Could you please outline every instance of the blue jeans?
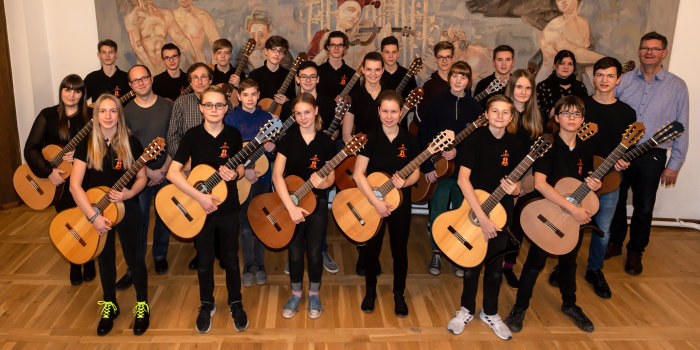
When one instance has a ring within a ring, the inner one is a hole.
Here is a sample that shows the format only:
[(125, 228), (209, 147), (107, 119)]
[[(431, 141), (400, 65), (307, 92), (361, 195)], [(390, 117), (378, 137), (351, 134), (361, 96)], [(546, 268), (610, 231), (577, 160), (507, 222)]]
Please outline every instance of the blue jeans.
[[(239, 214), (240, 228), (240, 239), (241, 249), (243, 257), (244, 267), (254, 265), (261, 267), (264, 267), (265, 247), (254, 234), (248, 220), (247, 210), (251, 200), (257, 195), (271, 192), (271, 183), (267, 182), (257, 182), (253, 184), (252, 183), (249, 195), (245, 202), (241, 204), (241, 209)], [(244, 179), (240, 181), (248, 181)]]
[(610, 228), (618, 201), (619, 195), (619, 188), (612, 192), (604, 194), (599, 197), (599, 210), (593, 219), (604, 234), (603, 238), (596, 234), (592, 234), (591, 237), (589, 249), (589, 255), (587, 265), (587, 270), (601, 270), (603, 267), (603, 260), (607, 246), (611, 233)]
[[(141, 213), (143, 219), (139, 237), (141, 245), (141, 256), (145, 258), (147, 250), (147, 241), (150, 209), (152, 200), (160, 189), (169, 183), (164, 180), (161, 184), (153, 186), (146, 186), (144, 190), (139, 194), (139, 201)], [(162, 221), (159, 215), (156, 212), (153, 234), (152, 256), (154, 260), (166, 259), (169, 242), (169, 231)]]

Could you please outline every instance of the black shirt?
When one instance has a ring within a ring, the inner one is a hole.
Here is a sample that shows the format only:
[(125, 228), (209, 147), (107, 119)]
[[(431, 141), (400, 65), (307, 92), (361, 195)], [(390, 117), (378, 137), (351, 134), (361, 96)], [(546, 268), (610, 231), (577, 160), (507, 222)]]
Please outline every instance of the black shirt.
[(543, 120), (543, 125), (546, 126), (549, 119), (550, 111), (561, 97), (565, 96), (574, 95), (583, 98), (588, 96), (587, 90), (584, 84), (578, 80), (574, 80), (567, 89), (562, 88), (560, 84), (557, 81), (556, 73), (552, 72), (550, 76), (536, 85), (536, 92), (538, 103)]
[[(396, 90), (408, 71), (408, 69), (397, 64), (397, 70), (392, 74), (385, 69), (382, 75), (381, 80), (381, 85), (387, 89)], [(414, 77), (413, 76), (409, 78), (408, 82), (405, 87), (401, 93), (403, 99), (406, 99), (412, 90), (418, 86)]]
[(153, 90), (154, 94), (167, 98), (174, 102), (189, 85), (189, 83), (186, 74), (181, 70), (178, 78), (172, 78), (169, 73), (165, 71), (155, 76), (153, 80)]
[(128, 83), (129, 81), (128, 74), (117, 67), (115, 73), (110, 77), (107, 76), (102, 69), (97, 70), (90, 73), (86, 76), (85, 81), (87, 92), (87, 97), (91, 98), (94, 103), (96, 101), (102, 93), (109, 93), (117, 97), (120, 97), (129, 92), (131, 88)]
[[(254, 80), (259, 84), (260, 100), (267, 98), (274, 99), (274, 96), (278, 91), (287, 77), (289, 70), (280, 65), (277, 71), (273, 72), (268, 69), (266, 62), (260, 67), (252, 71), (249, 77)], [(296, 95), (295, 86), (291, 82), (284, 95), (291, 101), (286, 102), (282, 107), (281, 115), (280, 116), (283, 121), (291, 115), (291, 107), (290, 103)]]
[[(349, 112), (354, 115), (354, 129), (353, 134), (356, 134), (360, 132), (367, 133), (370, 131), (381, 127), (381, 123), (378, 114), (378, 105), (376, 101), (364, 86), (358, 86), (351, 91), (350, 95), (352, 102)], [(387, 90), (382, 85), (381, 91)]]
[(318, 113), (320, 114), (322, 121), (322, 130), (326, 130), (330, 125), (332, 121), (335, 116), (335, 112), (336, 104), (334, 99), (323, 94), (317, 93), (316, 102), (318, 106)]
[(625, 131), (628, 126), (636, 121), (636, 114), (635, 110), (625, 103), (619, 100), (611, 104), (601, 104), (589, 96), (584, 98), (585, 110), (585, 122), (595, 122), (598, 126), (598, 132), (588, 140), (593, 144), (594, 154), (605, 158), (611, 153), (614, 148), (618, 146)]
[[(218, 69), (218, 65), (214, 65), (212, 85), (223, 83), (228, 83), (230, 78), (235, 72), (235, 68), (229, 63), (229, 70), (225, 73)], [(242, 71), (240, 78), (240, 81), (243, 81), (245, 79), (245, 75)]]
[[(335, 146), (331, 138), (321, 131), (315, 133), (314, 138), (308, 145), (303, 138), (297, 123), (278, 141), (277, 146), (278, 152), (286, 157), (285, 170), (285, 176), (292, 175), (298, 176), (305, 181), (309, 179), (311, 175), (319, 170), (324, 166), (326, 162), (333, 158), (335, 154)], [(314, 189), (312, 190), (318, 195), (324, 195), (326, 189)]]
[(593, 170), (593, 146), (590, 141), (583, 141), (577, 140), (576, 145), (572, 151), (557, 133), (554, 139), (554, 143), (551, 149), (540, 158), (536, 160), (533, 166), (533, 171), (541, 173), (547, 176), (547, 182), (553, 186), (561, 177), (573, 177), (582, 181), (588, 176), (588, 172)]
[(342, 66), (337, 70), (332, 67), (328, 61), (322, 64), (318, 68), (318, 74), (320, 78), (317, 88), (317, 91), (323, 91), (325, 94), (334, 98), (340, 94), (350, 79), (355, 75), (355, 70), (345, 64), (344, 59)]
[[(493, 72), (492, 74), (480, 80), (476, 85), (474, 89), (473, 96), (475, 96), (486, 89), (496, 78)], [(485, 108), (486, 107), (486, 103), (490, 97), (498, 94), (502, 94), (505, 92), (506, 84), (502, 88), (486, 96), (478, 102)]]
[[(423, 150), (418, 147), (416, 137), (411, 134), (403, 127), (399, 127), (399, 132), (392, 142), (390, 141), (381, 127), (367, 133), (367, 142), (365, 146), (358, 154), (369, 158), (366, 174), (370, 174), (379, 171), (386, 173), (390, 176), (399, 171), (417, 156)], [(403, 193), (404, 198), (410, 198), (410, 186), (401, 189)]]
[[(188, 130), (185, 134), (180, 142), (177, 152), (173, 160), (183, 164), (185, 164), (191, 156), (191, 163), (192, 169), (198, 165), (203, 164), (209, 165), (218, 171), (219, 167), (227, 162), (230, 157), (232, 157), (242, 149), (242, 139), (241, 134), (236, 128), (226, 125), (218, 135), (214, 138), (204, 127), (204, 122)], [(226, 199), (219, 205), (218, 210), (209, 215), (224, 215), (232, 213), (240, 208), (238, 197), (237, 188), (235, 181), (226, 181), (228, 192)]]

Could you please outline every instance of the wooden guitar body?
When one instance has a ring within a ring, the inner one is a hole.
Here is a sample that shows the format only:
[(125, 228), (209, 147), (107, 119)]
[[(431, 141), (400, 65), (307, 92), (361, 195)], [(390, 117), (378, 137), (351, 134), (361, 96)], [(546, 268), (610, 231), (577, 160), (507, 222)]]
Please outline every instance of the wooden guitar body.
[[(578, 242), (580, 225), (569, 212), (563, 209), (558, 205), (546, 199), (542, 198), (533, 200), (524, 206), (520, 217), (521, 227), (530, 239), (542, 249), (551, 254), (558, 255), (563, 255), (572, 251)], [(554, 187), (563, 196), (567, 198), (581, 185), (581, 181), (569, 177), (565, 177), (558, 181)], [(593, 192), (589, 192), (581, 202), (580, 206), (595, 214), (599, 208), (598, 198)]]
[[(16, 169), (13, 178), (13, 184), (16, 191), (22, 200), (31, 208), (37, 210), (42, 210), (56, 203), (62, 196), (64, 185), (55, 186), (48, 178), (41, 178), (35, 175), (26, 162)], [(54, 145), (47, 145), (42, 151), (43, 158), (50, 161), (62, 151), (61, 147)], [(72, 168), (71, 163), (67, 162), (62, 162), (57, 168), (65, 172), (60, 176), (64, 179), (69, 178)]]
[(353, 155), (349, 156), (338, 165), (335, 170), (335, 184), (339, 191), (341, 191), (352, 188), (356, 188), (356, 184), (353, 178), (354, 171), (356, 159), (357, 157)]
[[(375, 208), (361, 192), (355, 187), (340, 191), (334, 198), (332, 204), (332, 210), (335, 220), (346, 235), (355, 242), (365, 242), (372, 238), (378, 231), (382, 222), (382, 218), (377, 212)], [(367, 177), (370, 187), (374, 190), (391, 179), (386, 173), (378, 172), (374, 172)], [(395, 208), (396, 208), (402, 203), (402, 192), (394, 187), (383, 200)], [(376, 190), (375, 195), (380, 195)]]
[[(280, 249), (288, 245), (291, 241), (295, 233), (296, 225), (292, 220), (286, 208), (277, 193), (264, 193), (253, 198), (248, 208), (248, 218), (252, 229), (261, 242), (271, 249)], [(297, 206), (301, 207), (311, 213), (316, 209), (317, 201), (316, 197), (311, 193), (300, 199), (295, 199), (292, 195), (292, 200), (297, 202)], [(290, 195), (306, 182), (299, 177), (294, 175), (290, 175), (285, 178), (285, 182)]]
[[(249, 195), (252, 185), (246, 178), (241, 178), (236, 182), (238, 193), (239, 203), (244, 203), (247, 199)], [(256, 161), (252, 168), (259, 172), (258, 178), (262, 176), (268, 171), (269, 167), (269, 161), (266, 156), (260, 156)], [(248, 142), (244, 142), (242, 147), (245, 147)]]
[[(437, 217), (432, 226), (433, 239), (443, 253), (457, 264), (463, 267), (473, 267), (479, 265), (486, 257), (488, 245), (474, 213), (465, 199), (461, 206), (457, 209), (445, 212)], [(507, 216), (506, 211), (500, 203), (487, 215), (499, 228), (503, 228), (506, 222)], [(484, 203), (489, 196), (489, 193), (482, 190), (474, 190), (479, 203)]]
[[(198, 201), (181, 191), (174, 184), (170, 184), (163, 187), (156, 196), (155, 201), (155, 207), (158, 214), (169, 229), (178, 236), (187, 239), (192, 238), (198, 234), (202, 229), (206, 220), (207, 214), (201, 206)], [(188, 182), (196, 188), (218, 170), (204, 164), (201, 164), (192, 169), (187, 179)], [(225, 181), (221, 181), (209, 192), (223, 202), (226, 198), (228, 193)]]
[[(78, 207), (74, 207), (60, 212), (52, 221), (50, 225), (50, 238), (61, 254), (74, 264), (83, 264), (97, 257), (102, 251), (106, 242), (107, 234), (100, 235)], [(113, 228), (124, 218), (125, 211), (123, 202), (109, 203), (109, 205), (101, 215), (114, 223), (110, 226)], [(89, 200), (93, 205), (109, 192), (110, 188), (105, 186), (100, 186), (88, 190), (86, 193)]]
[[(274, 100), (270, 98), (262, 98), (258, 103), (262, 110), (268, 110), (270, 107), (274, 102)], [(278, 104), (275, 110), (270, 113), (274, 115), (280, 116), (282, 107), (283, 106)]]
[(417, 182), (411, 187), (411, 201), (417, 203), (426, 203), (432, 196), (436, 188), (438, 182), (442, 179), (450, 176), (454, 173), (455, 165), (453, 161), (449, 161), (441, 157), (438, 161), (434, 163), (434, 166), (437, 177), (437, 179), (434, 183), (430, 183), (426, 180), (425, 176), (422, 172)]
[[(619, 187), (621, 183), (621, 176), (619, 172), (615, 171), (611, 171), (601, 179), (602, 184), (600, 189), (594, 193), (598, 196), (615, 191)], [(604, 159), (598, 156), (594, 156), (594, 169), (599, 167), (604, 161)]]

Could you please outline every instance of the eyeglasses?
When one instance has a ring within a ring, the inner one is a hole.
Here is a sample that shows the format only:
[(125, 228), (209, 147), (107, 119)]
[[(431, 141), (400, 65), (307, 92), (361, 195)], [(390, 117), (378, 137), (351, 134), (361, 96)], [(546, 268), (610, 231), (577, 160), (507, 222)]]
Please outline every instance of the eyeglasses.
[(200, 105), (206, 109), (207, 110), (211, 110), (215, 107), (216, 110), (223, 110), (226, 106), (226, 104), (222, 103), (215, 103), (217, 104), (209, 103), (205, 103)]
[(345, 47), (345, 44), (328, 44), (328, 47), (331, 48), (341, 48)]
[(664, 50), (663, 48), (653, 47), (639, 47), (640, 52), (641, 51), (648, 52), (650, 51), (654, 53), (658, 53)]
[(130, 81), (131, 84), (135, 84), (144, 83), (148, 80), (147, 79), (151, 77), (150, 75), (147, 75), (140, 78), (137, 78)]
[(581, 113), (579, 112), (572, 112), (564, 111), (559, 113), (560, 116), (566, 118), (575, 119), (579, 119), (583, 117)]
[(167, 56), (163, 57), (163, 60), (166, 61), (174, 60), (179, 57), (180, 57), (180, 54), (174, 54), (176, 55)]
[(314, 80), (319, 77), (318, 76), (318, 75), (313, 74), (311, 75), (300, 75), (299, 78), (301, 80)]
[(452, 59), (454, 57), (451, 55), (447, 56), (436, 56), (437, 61), (438, 60), (445, 61)]
[(208, 75), (206, 74), (204, 74), (200, 76), (192, 76), (191, 79), (193, 81), (197, 81), (195, 82), (208, 80), (210, 79)]
[(286, 51), (285, 49), (270, 49), (268, 50), (272, 52), (273, 53), (283, 55), (287, 52)]

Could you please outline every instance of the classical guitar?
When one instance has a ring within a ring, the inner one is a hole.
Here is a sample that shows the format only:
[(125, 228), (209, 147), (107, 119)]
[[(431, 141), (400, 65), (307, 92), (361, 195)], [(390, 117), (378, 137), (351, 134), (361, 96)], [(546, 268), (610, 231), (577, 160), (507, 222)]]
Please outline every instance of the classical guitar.
[(489, 95), (498, 91), (502, 89), (507, 85), (508, 81), (506, 76), (502, 76), (504, 77), (494, 79), (486, 88), (485, 90), (474, 96), (474, 98), (479, 102)]
[[(442, 252), (458, 265), (465, 267), (475, 267), (483, 261), (487, 253), (488, 243), (485, 239), (478, 220), (471, 207), (465, 199), (459, 208), (445, 212), (437, 217), (432, 226), (433, 238)], [(499, 186), (491, 195), (486, 191), (475, 189), (476, 196), (484, 213), (501, 229), (506, 224), (507, 214), (500, 201), (507, 193)], [(507, 177), (516, 183), (534, 161), (546, 153), (552, 145), (551, 141), (541, 136), (532, 145), (529, 153), (513, 170)]]
[[(536, 198), (526, 204), (522, 211), (520, 218), (521, 227), (530, 239), (541, 248), (550, 254), (559, 255), (567, 254), (575, 248), (579, 238), (579, 224), (569, 212), (553, 202), (543, 198), (539, 199)], [(566, 200), (595, 214), (599, 208), (598, 198), (585, 183), (570, 177), (564, 177), (558, 181), (554, 187)], [(628, 148), (636, 143), (643, 135), (645, 131), (644, 126), (641, 122), (635, 122), (628, 127), (619, 145), (612, 151), (601, 165), (590, 176), (594, 179), (601, 179), (623, 155)]]
[[(79, 207), (64, 210), (57, 214), (50, 224), (50, 238), (61, 254), (74, 264), (83, 264), (97, 257), (103, 250), (107, 235), (100, 235)], [(112, 228), (124, 218), (125, 211), (123, 202), (111, 202), (108, 194), (111, 188), (104, 186), (99, 186), (85, 191), (91, 204), (96, 211), (112, 222)], [(111, 189), (117, 191), (121, 191), (146, 163), (159, 155), (165, 147), (165, 139), (156, 137), (146, 148), (143, 153), (135, 162), (128, 171), (124, 173)]]
[[(136, 96), (135, 93), (136, 92), (132, 90), (127, 93), (119, 97), (119, 102), (123, 105), (127, 102), (132, 98)], [(88, 105), (88, 107), (93, 108), (95, 107), (95, 102), (97, 101), (93, 101), (92, 103)]]
[[(248, 218), (252, 229), (263, 244), (272, 249), (281, 249), (291, 242), (296, 226), (289, 215), (288, 211), (277, 193), (264, 193), (253, 198), (248, 208)], [(290, 175), (285, 178), (285, 182), (293, 203), (311, 213), (316, 209), (317, 201), (315, 196), (311, 193), (313, 186), (310, 180), (305, 181), (296, 175)], [(326, 163), (318, 172), (318, 176), (325, 177), (347, 156), (355, 153), (367, 143), (366, 135), (361, 133), (354, 136), (339, 153)]]
[[(428, 201), (434, 192), (438, 181), (441, 179), (451, 176), (455, 169), (454, 161), (449, 159), (449, 161), (442, 157), (442, 154), (438, 153), (433, 155), (428, 160), (433, 163), (437, 178), (435, 182), (431, 183), (426, 180), (425, 174), (421, 173), (418, 181), (411, 187), (411, 201), (417, 203), (424, 203)], [(464, 129), (460, 133), (456, 135), (454, 144), (447, 150), (449, 150), (455, 147), (460, 143), (476, 129), (487, 124), (488, 122), (484, 113), (475, 121), (471, 123)]]
[(343, 89), (339, 95), (341, 99), (342, 98), (349, 95), (350, 92), (356, 83), (363, 74), (362, 69), (362, 64), (360, 64), (355, 71), (355, 72), (349, 81), (348, 81)]
[[(169, 229), (176, 235), (183, 238), (192, 238), (200, 232), (208, 215), (201, 206), (198, 201), (181, 191), (172, 183), (162, 188), (155, 197), (155, 207), (158, 214)], [(217, 169), (205, 164), (200, 164), (193, 168), (186, 180), (201, 193), (212, 194), (223, 202), (228, 194), (228, 190)], [(230, 169), (235, 169), (238, 165), (243, 164), (248, 157), (266, 141), (280, 131), (281, 123), (278, 118), (273, 118), (264, 125), (254, 139), (249, 142), (237, 153), (227, 161), (224, 165)]]
[[(344, 233), (351, 239), (357, 242), (364, 242), (370, 239), (378, 232), (383, 220), (374, 207), (358, 188), (351, 188), (338, 192), (332, 201), (332, 211), (336, 221)], [(390, 175), (382, 172), (375, 172), (366, 177), (376, 198), (388, 203), (394, 208), (398, 208), (402, 201), (402, 193), (400, 189), (395, 188)], [(427, 148), (398, 172), (398, 176), (404, 179), (408, 177), (432, 154), (438, 153), (450, 146), (454, 139), (454, 133), (450, 130), (445, 130), (438, 135)]]
[(410, 110), (414, 108), (423, 98), (424, 94), (424, 91), (422, 87), (415, 87), (409, 94), (404, 102), (399, 119), (399, 124), (403, 120)]
[[(666, 124), (657, 131), (652, 138), (635, 146), (624, 154), (621, 159), (630, 162), (650, 150), (675, 139), (682, 135), (685, 129), (679, 121), (674, 121)], [(611, 192), (617, 189), (621, 182), (621, 178), (620, 173), (611, 169), (602, 180), (602, 187), (595, 193), (599, 196), (603, 194)], [(594, 167), (597, 167), (604, 162), (603, 158), (598, 156), (594, 156)]]
[[(296, 74), (298, 68), (301, 63), (308, 60), (307, 54), (304, 52), (300, 52), (295, 59), (284, 81), (278, 90), (276, 94), (285, 94), (293, 80)], [(262, 109), (274, 115), (278, 116), (280, 115), (282, 106), (276, 102), (273, 98), (263, 98), (258, 103)]]
[[(233, 74), (240, 77), (248, 61), (249, 57), (255, 49), (256, 44), (256, 40), (253, 38), (249, 38), (242, 48), (242, 54), (237, 66)], [(229, 99), (233, 107), (238, 106), (239, 102), (236, 94), (230, 93)], [(233, 89), (237, 90), (236, 88)]]
[(341, 124), (343, 118), (348, 111), (351, 105), (351, 100), (352, 100), (350, 96), (345, 96), (340, 98), (338, 103), (336, 105), (334, 117), (329, 126), (327, 130), (323, 132), (330, 137), (332, 137), (338, 129)]
[(411, 77), (415, 76), (423, 67), (422, 58), (418, 57), (413, 59), (413, 60), (408, 68), (406, 73), (400, 82), (396, 90), (399, 94), (403, 94), (402, 93), (409, 81)]
[[(358, 23), (354, 28), (346, 30), (349, 39), (350, 45), (366, 45), (374, 41), (376, 34), (380, 32), (383, 27), (378, 27), (372, 19), (366, 19)], [(401, 27), (391, 27), (391, 33), (398, 33), (398, 35), (406, 37), (415, 35), (415, 31), (409, 26), (405, 26)]]

